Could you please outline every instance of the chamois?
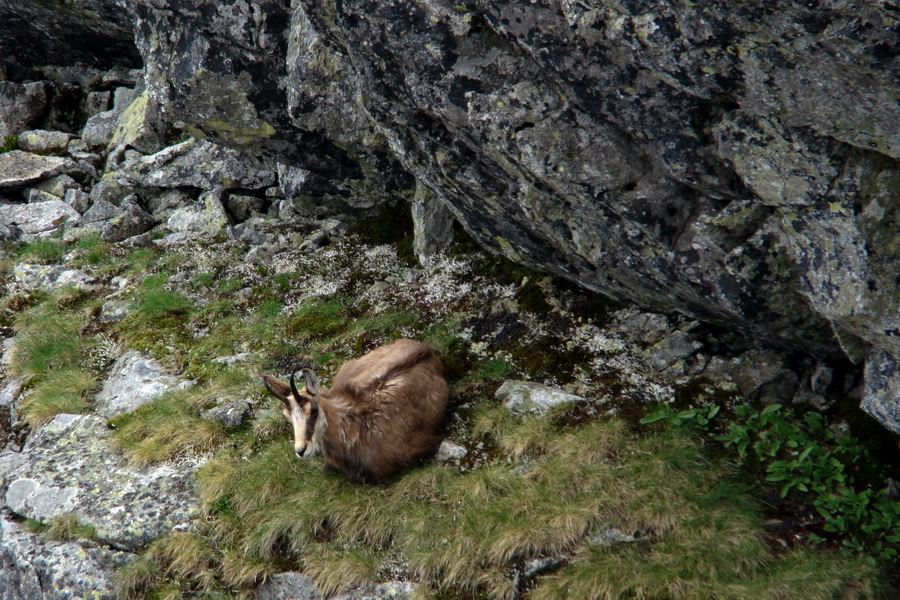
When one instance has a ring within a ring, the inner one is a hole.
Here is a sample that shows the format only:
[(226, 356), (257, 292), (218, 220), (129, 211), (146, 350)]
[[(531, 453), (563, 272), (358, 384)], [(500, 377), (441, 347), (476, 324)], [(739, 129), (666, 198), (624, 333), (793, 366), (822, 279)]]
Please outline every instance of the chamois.
[(268, 375), (262, 377), (265, 387), (283, 403), (283, 415), (294, 427), (294, 454), (303, 459), (320, 452), (324, 457), (324, 470), (342, 470), (353, 483), (386, 484), (407, 467), (435, 452), (441, 440), (438, 431), (444, 419), (449, 393), (440, 362), (428, 345), (408, 339), (401, 339), (344, 364), (335, 376), (331, 390), (320, 389), (317, 374), (309, 369), (301, 370), (305, 383), (303, 390), (298, 390), (294, 372), (287, 383)]

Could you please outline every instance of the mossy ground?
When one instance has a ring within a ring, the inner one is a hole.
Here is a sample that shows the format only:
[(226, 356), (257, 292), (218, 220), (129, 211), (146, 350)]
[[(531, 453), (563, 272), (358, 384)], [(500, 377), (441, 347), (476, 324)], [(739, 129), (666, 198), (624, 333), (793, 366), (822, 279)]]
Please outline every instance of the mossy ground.
[[(122, 598), (249, 597), (266, 575), (301, 568), (329, 593), (358, 582), (409, 578), (421, 582), (418, 595), (438, 598), (805, 598), (877, 598), (885, 586), (882, 571), (863, 557), (809, 547), (773, 549), (762, 526), (766, 508), (725, 458), (710, 457), (697, 437), (664, 428), (637, 428), (635, 418), (621, 418), (648, 400), (669, 400), (694, 388), (674, 390), (635, 369), (624, 346), (601, 329), (610, 307), (571, 287), (459, 244), (427, 272), (413, 266), (403, 250), (365, 229), (374, 222), (315, 252), (285, 251), (261, 266), (242, 260), (248, 248), (237, 242), (198, 244), (188, 249), (126, 248), (88, 239), (72, 246), (54, 240), (22, 246), (0, 268), (8, 277), (14, 261), (66, 262), (96, 276), (102, 285), (93, 292), (62, 291), (49, 295), (6, 285), (0, 305), (0, 325), (21, 334), (12, 369), (30, 378), (22, 412), (34, 427), (60, 412), (89, 411), (92, 393), (118, 348), (135, 347), (198, 382), (191, 390), (169, 394), (114, 422), (116, 443), (135, 465), (203, 457), (197, 484), (205, 513), (192, 527), (157, 540), (117, 576)], [(445, 365), (452, 392), (447, 436), (469, 449), (466, 459), (417, 466), (387, 487), (352, 486), (339, 474), (323, 474), (317, 460), (298, 462), (290, 450), (290, 430), (259, 382), (261, 372), (284, 375), (301, 367), (314, 367), (326, 383), (344, 361), (403, 336), (431, 342)], [(492, 394), (505, 378), (528, 378), (560, 385), (587, 398), (544, 417), (516, 417), (498, 405)], [(247, 400), (254, 409), (249, 421), (232, 429), (200, 417), (201, 410), (236, 400)], [(96, 320), (105, 295), (115, 292), (131, 305), (129, 316), (114, 325)], [(529, 566), (534, 559), (549, 559), (547, 568), (532, 573)]]

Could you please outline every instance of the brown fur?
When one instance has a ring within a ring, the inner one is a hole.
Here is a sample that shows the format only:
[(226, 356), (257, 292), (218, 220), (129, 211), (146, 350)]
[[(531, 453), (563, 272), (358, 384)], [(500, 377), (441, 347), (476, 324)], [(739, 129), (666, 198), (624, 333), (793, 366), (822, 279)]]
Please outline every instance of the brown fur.
[[(309, 415), (309, 405), (317, 406), (325, 423), (317, 442), (325, 460), (325, 468), (342, 469), (353, 483), (384, 484), (418, 461), (433, 454), (441, 441), (439, 430), (444, 418), (449, 394), (440, 363), (428, 345), (412, 340), (402, 339), (344, 364), (335, 376), (331, 390), (321, 390), (316, 397), (303, 388), (296, 406)], [(284, 401), (286, 417), (290, 418), (292, 394), (288, 385), (266, 375), (264, 381), (271, 392)]]

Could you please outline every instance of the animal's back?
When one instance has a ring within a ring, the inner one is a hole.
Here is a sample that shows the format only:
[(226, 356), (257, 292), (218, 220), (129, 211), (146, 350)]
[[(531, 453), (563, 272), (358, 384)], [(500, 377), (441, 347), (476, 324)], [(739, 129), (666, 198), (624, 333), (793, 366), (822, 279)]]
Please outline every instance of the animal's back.
[(331, 395), (344, 401), (348, 426), (355, 430), (356, 439), (349, 451), (363, 452), (362, 456), (355, 457), (370, 473), (361, 478), (383, 481), (420, 459), (433, 454), (440, 442), (439, 430), (445, 414), (449, 393), (440, 362), (428, 345), (411, 340), (402, 339), (392, 344), (379, 348), (360, 358), (345, 364), (335, 377)]

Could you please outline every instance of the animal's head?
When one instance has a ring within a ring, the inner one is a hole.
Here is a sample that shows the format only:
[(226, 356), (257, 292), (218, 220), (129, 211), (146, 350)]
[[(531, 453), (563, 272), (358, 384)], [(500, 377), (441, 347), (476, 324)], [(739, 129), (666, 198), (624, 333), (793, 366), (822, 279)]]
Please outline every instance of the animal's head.
[(303, 390), (298, 390), (295, 379), (296, 373), (292, 374), (288, 384), (267, 374), (263, 378), (263, 383), (270, 392), (282, 402), (284, 416), (292, 424), (294, 432), (294, 450), (296, 455), (301, 458), (308, 458), (318, 451), (318, 433), (325, 419), (320, 419), (318, 398), (319, 388), (319, 381), (315, 372), (309, 369), (303, 369), (304, 386)]

